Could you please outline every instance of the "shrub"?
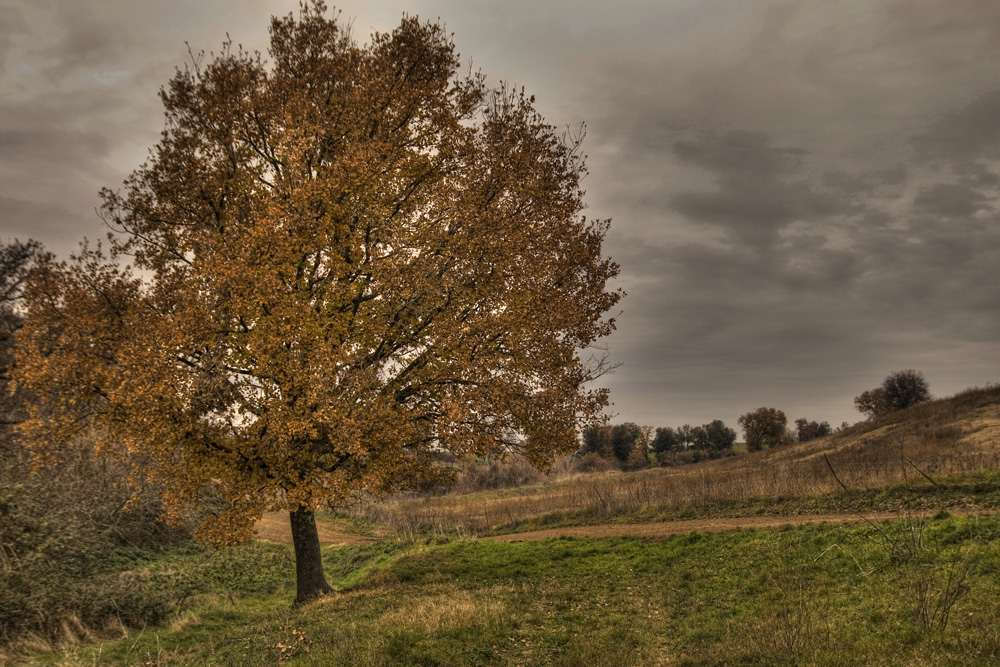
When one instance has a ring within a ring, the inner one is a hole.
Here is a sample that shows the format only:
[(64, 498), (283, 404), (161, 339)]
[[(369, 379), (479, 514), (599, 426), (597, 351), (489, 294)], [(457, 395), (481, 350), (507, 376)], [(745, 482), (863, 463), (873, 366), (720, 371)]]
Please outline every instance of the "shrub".
[(505, 458), (501, 457), (492, 457), (485, 460), (471, 462), (464, 467), (457, 477), (454, 489), (461, 493), (469, 493), (479, 491), (515, 487), (537, 483), (542, 480), (542, 476), (524, 457), (517, 455), (512, 455)]
[(833, 431), (829, 423), (825, 421), (819, 423), (802, 418), (795, 421), (796, 427), (795, 439), (800, 443), (805, 442), (828, 435)]
[(64, 623), (96, 628), (112, 618), (132, 626), (161, 620), (170, 608), (161, 585), (147, 577), (128, 573), (138, 561), (187, 541), (189, 534), (184, 528), (171, 528), (157, 521), (161, 508), (153, 489), (132, 489), (116, 483), (122, 471), (79, 450), (71, 449), (58, 465), (31, 473), (28, 454), (8, 436), (0, 446), (0, 639), (2, 645), (28, 633), (51, 638), (65, 637)]
[(597, 472), (604, 472), (617, 468), (611, 460), (592, 452), (583, 455), (580, 459), (577, 468), (578, 472), (584, 473)]

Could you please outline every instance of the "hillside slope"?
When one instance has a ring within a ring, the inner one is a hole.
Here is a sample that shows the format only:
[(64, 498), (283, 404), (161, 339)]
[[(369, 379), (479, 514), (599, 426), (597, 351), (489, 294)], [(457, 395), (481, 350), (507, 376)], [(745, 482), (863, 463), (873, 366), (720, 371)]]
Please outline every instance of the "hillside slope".
[(612, 520), (652, 521), (703, 516), (747, 516), (765, 514), (835, 513), (855, 510), (883, 495), (880, 505), (869, 508), (888, 510), (898, 506), (904, 490), (928, 489), (939, 496), (946, 491), (952, 495), (922, 505), (928, 507), (972, 508), (981, 504), (989, 508), (1000, 489), (990, 471), (1000, 470), (1000, 386), (969, 390), (949, 398), (927, 402), (813, 441), (692, 465), (636, 471), (577, 475), (519, 488), (469, 494), (400, 498), (354, 508), (353, 514), (399, 534), (442, 533), (481, 535), (567, 525), (602, 523)]

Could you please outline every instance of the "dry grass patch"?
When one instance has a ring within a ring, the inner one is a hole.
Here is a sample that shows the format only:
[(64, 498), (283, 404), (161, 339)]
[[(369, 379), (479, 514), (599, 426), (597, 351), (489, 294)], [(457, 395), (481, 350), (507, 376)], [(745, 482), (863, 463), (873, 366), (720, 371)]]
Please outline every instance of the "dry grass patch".
[(454, 589), (421, 600), (412, 606), (392, 610), (382, 615), (375, 625), (389, 631), (401, 627), (407, 627), (431, 635), (475, 627), (500, 628), (509, 623), (510, 613), (501, 591), (495, 590), (488, 590), (475, 595), (467, 590)]
[[(292, 545), (292, 537), (289, 516), (287, 512), (274, 512), (263, 515), (254, 526), (254, 531), (256, 538), (277, 544)], [(328, 545), (358, 544), (372, 541), (371, 537), (360, 535), (350, 532), (350, 528), (335, 521), (327, 520), (317, 521), (317, 529), (321, 544)]]

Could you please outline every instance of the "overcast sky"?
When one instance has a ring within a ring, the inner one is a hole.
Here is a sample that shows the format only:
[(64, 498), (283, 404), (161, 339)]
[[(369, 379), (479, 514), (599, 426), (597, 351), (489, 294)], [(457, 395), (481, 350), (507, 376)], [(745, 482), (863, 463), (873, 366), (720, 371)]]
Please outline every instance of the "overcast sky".
[[(779, 407), (792, 420), (858, 421), (851, 399), (896, 369), (921, 369), (939, 397), (1000, 380), (1000, 3), (994, 0), (816, 1), (636, 0), (612, 3), (571, 0), (391, 0), (377, 3), (354, 0), (337, 4), (359, 39), (395, 27), (404, 12), (445, 22), (461, 54), (494, 83), (504, 80), (526, 87), (547, 120), (557, 126), (587, 125), (589, 216), (614, 219), (605, 250), (623, 267), (618, 285), (628, 293), (609, 350), (622, 367), (605, 381), (612, 391), (614, 420), (668, 427), (722, 419), (734, 428), (737, 415), (762, 406)], [(164, 126), (157, 92), (193, 50), (217, 50), (227, 34), (247, 48), (266, 51), (268, 16), (298, 9), (294, 0), (102, 0), (5, 0), (0, 6), (0, 239), (36, 238), (61, 257), (69, 254), (83, 237), (104, 237), (95, 211), (101, 186), (115, 186), (143, 160)]]

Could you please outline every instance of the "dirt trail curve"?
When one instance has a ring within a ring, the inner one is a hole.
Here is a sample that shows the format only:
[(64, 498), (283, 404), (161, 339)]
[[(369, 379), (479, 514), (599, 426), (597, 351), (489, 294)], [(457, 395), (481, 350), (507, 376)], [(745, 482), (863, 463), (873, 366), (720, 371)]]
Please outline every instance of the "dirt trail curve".
[[(512, 542), (540, 540), (559, 537), (593, 538), (616, 537), (638, 537), (654, 539), (686, 534), (694, 531), (710, 533), (725, 533), (748, 529), (772, 529), (791, 524), (830, 523), (845, 524), (897, 520), (905, 517), (897, 512), (880, 512), (861, 515), (849, 513), (729, 518), (714, 518), (642, 523), (618, 523), (556, 528), (495, 536), (483, 539)], [(257, 538), (283, 544), (291, 544), (291, 536), (287, 514), (267, 514), (256, 526)], [(370, 541), (374, 538), (343, 532), (323, 522), (317, 523), (321, 543), (325, 545), (353, 544)], [(961, 510), (951, 510), (953, 514), (967, 514)], [(931, 516), (932, 512), (911, 516)]]
[[(257, 539), (285, 545), (292, 545), (292, 540), (289, 515), (283, 512), (277, 512), (264, 515), (255, 525), (254, 529)], [(335, 546), (368, 542), (374, 540), (372, 538), (339, 530), (335, 526), (318, 519), (317, 528), (321, 544)]]
[(589, 537), (593, 538), (620, 537), (664, 538), (696, 531), (706, 533), (725, 533), (748, 529), (771, 529), (790, 524), (825, 523), (864, 523), (865, 519), (875, 522), (902, 518), (898, 513), (875, 513), (862, 517), (856, 514), (829, 514), (727, 518), (714, 518), (644, 523), (619, 523), (549, 529), (496, 536), (488, 539), (512, 542), (541, 540), (554, 537)]

